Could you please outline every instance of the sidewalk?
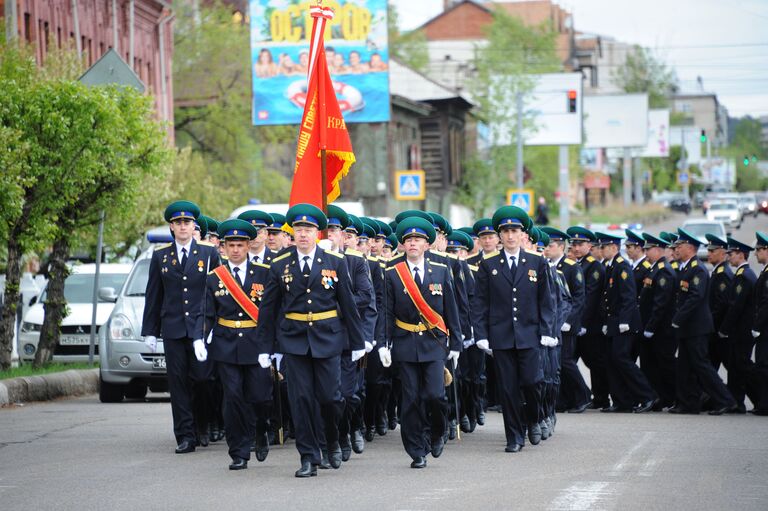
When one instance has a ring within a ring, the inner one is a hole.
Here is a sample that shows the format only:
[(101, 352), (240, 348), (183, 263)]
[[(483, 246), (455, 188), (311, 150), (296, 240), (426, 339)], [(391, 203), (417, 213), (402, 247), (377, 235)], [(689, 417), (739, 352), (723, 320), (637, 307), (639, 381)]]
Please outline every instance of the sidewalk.
[(36, 401), (45, 401), (65, 397), (70, 397), (93, 393), (97, 393), (99, 388), (99, 369), (85, 369), (83, 370), (70, 370), (37, 376), (22, 377), (0, 380), (0, 408), (15, 404)]

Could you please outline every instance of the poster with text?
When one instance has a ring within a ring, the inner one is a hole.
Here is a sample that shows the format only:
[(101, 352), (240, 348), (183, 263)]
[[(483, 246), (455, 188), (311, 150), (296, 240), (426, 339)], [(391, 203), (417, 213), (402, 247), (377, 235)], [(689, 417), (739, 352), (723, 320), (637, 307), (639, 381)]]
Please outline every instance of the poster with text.
[[(283, 125), (300, 123), (306, 99), (309, 46), (312, 24), (309, 9), (315, 2), (294, 0), (250, 0), (249, 12), (253, 89), (253, 107), (252, 116), (254, 125)], [(346, 122), (388, 122), (390, 117), (387, 24), (387, 0), (324, 0), (323, 5), (334, 9), (334, 19), (328, 22), (324, 41), (327, 61), (340, 107)]]

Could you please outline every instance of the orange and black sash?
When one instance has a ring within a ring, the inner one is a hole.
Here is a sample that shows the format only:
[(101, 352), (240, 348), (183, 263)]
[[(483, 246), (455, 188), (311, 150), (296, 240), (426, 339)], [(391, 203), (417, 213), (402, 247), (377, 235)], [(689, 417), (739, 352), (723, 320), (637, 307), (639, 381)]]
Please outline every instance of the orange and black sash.
[(259, 309), (248, 297), (243, 289), (236, 281), (225, 265), (221, 265), (214, 269), (213, 271), (222, 282), (225, 288), (230, 294), (236, 302), (249, 317), (254, 321), (258, 323), (258, 319)]
[(422, 295), (405, 261), (395, 264), (395, 269), (413, 303), (423, 320), (430, 329), (436, 328), (448, 336), (449, 332), (442, 317), (428, 304)]

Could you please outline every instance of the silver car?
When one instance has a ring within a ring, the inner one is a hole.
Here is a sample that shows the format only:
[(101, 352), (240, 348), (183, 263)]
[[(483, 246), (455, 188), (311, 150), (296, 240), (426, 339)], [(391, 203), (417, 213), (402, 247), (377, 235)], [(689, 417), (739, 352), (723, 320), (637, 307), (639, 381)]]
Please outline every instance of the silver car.
[(724, 240), (728, 234), (722, 221), (712, 221), (702, 218), (700, 219), (692, 219), (686, 220), (682, 227), (688, 232), (702, 241), (697, 252), (697, 257), (703, 261), (708, 261), (708, 256), (706, 234), (716, 235)]
[(167, 374), (162, 340), (158, 339), (157, 350), (154, 354), (148, 350), (141, 335), (142, 322), (151, 253), (151, 249), (135, 262), (126, 282), (119, 294), (112, 288), (101, 288), (99, 292), (100, 298), (115, 302), (115, 306), (106, 324), (107, 328), (102, 328), (99, 336), (100, 376), (100, 402), (121, 402), (124, 398), (135, 399), (143, 399), (149, 389), (154, 392), (167, 392)]

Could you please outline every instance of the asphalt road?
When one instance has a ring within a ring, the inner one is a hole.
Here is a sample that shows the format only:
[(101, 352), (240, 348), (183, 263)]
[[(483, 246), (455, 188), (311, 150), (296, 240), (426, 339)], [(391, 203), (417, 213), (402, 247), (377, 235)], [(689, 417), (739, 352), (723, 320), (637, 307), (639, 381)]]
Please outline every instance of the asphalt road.
[[(602, 414), (593, 410), (580, 415), (561, 414), (555, 436), (538, 446), (527, 445), (520, 454), (505, 454), (501, 414), (489, 413), (486, 425), (448, 445), (441, 459), (429, 459), (427, 470), (411, 470), (397, 430), (378, 438), (338, 470), (320, 471), (318, 477), (300, 481), (292, 476), (299, 459), (293, 443), (273, 448), (265, 464), (253, 460), (246, 471), (229, 472), (226, 444), (218, 443), (188, 455), (175, 455), (169, 403), (163, 395), (153, 395), (145, 402), (101, 404), (96, 396), (29, 405), (0, 410), (0, 510), (254, 509), (434, 510), (507, 509), (581, 510), (586, 509), (764, 510), (768, 508), (768, 419), (754, 416), (676, 416), (664, 413), (633, 414)], [(750, 219), (733, 236), (751, 244), (755, 229), (768, 230), (768, 216)], [(662, 224), (645, 227), (653, 232), (672, 229), (686, 217), (680, 215)]]

